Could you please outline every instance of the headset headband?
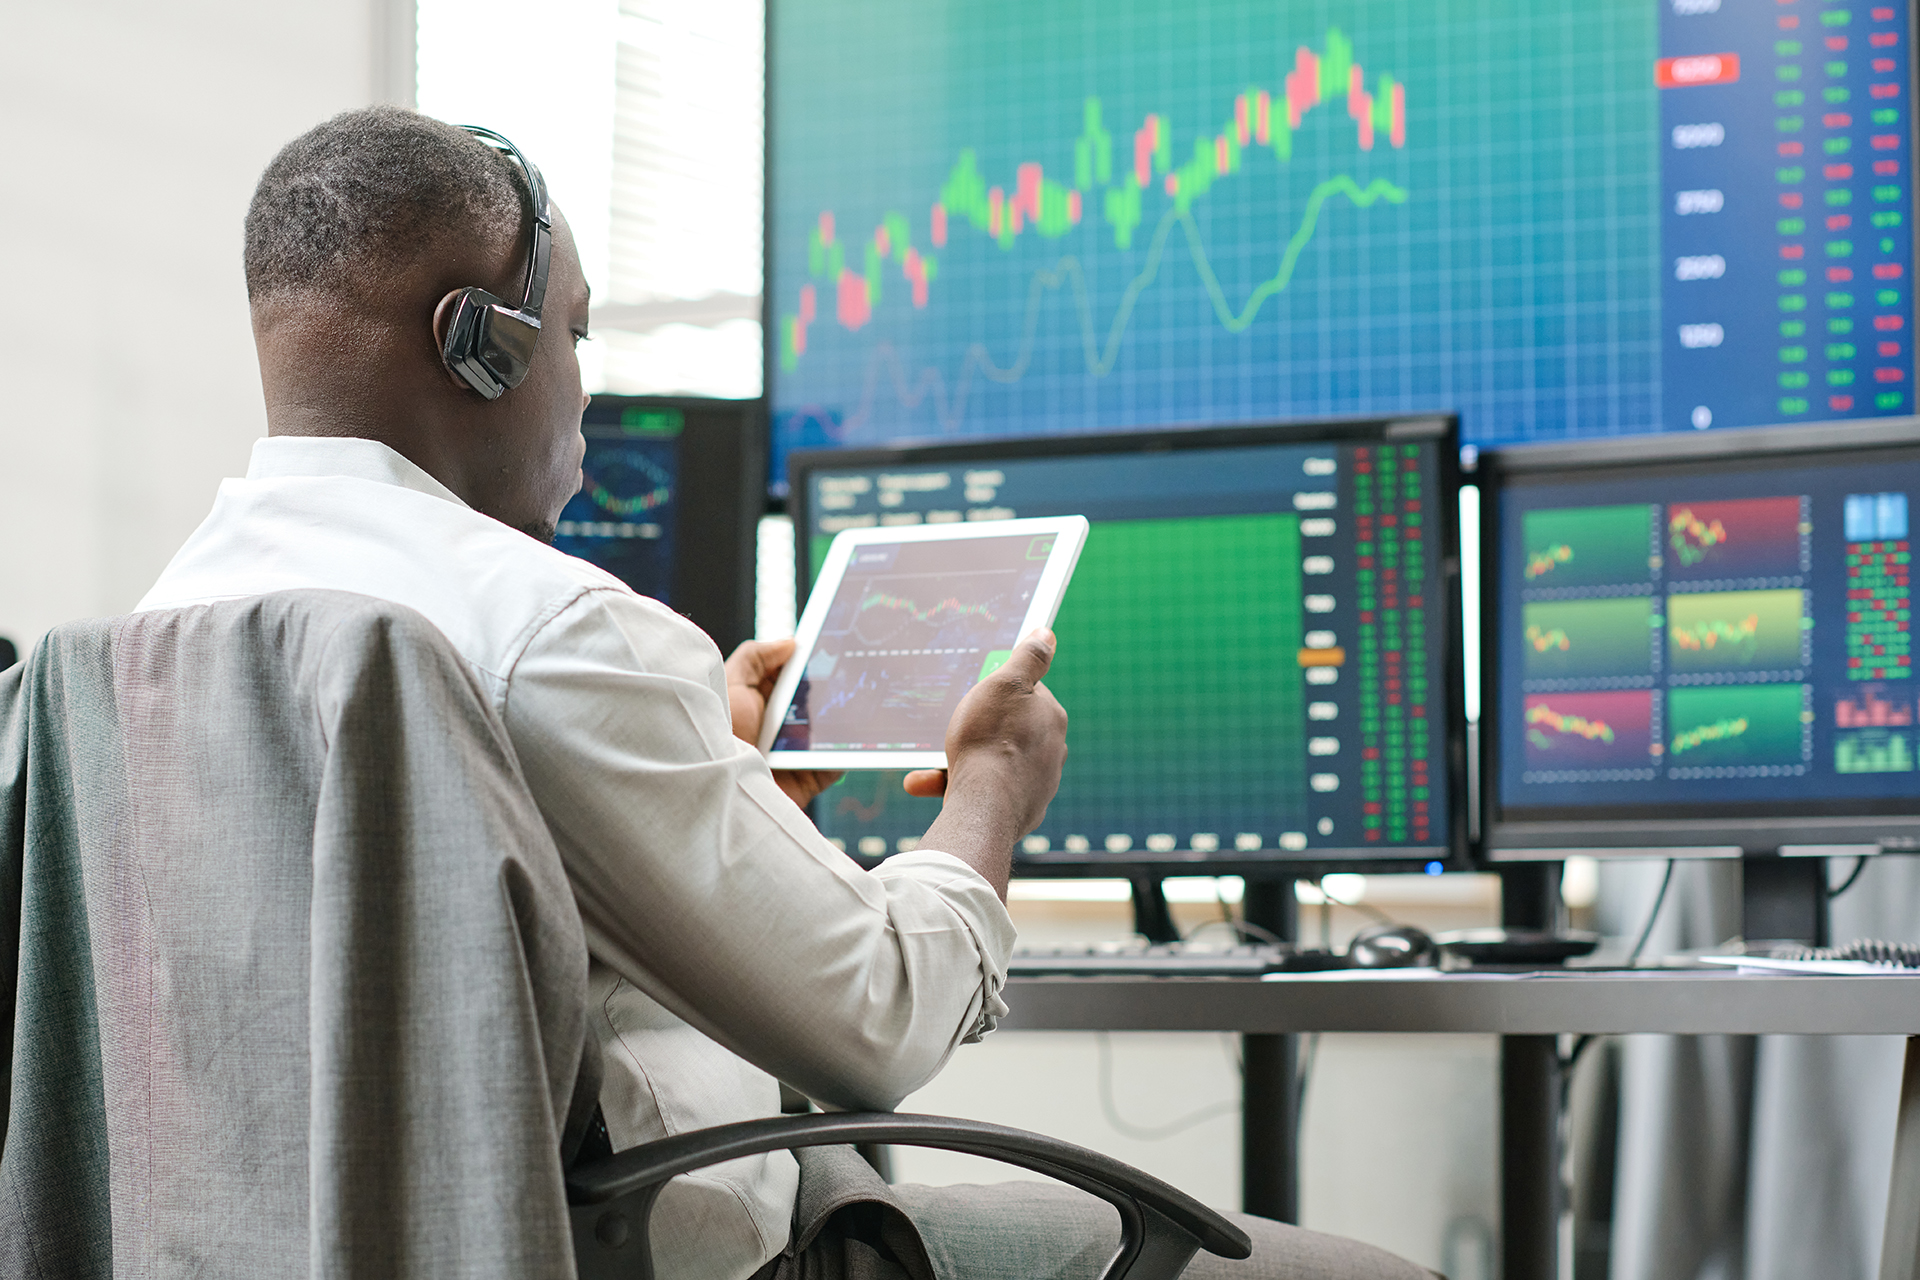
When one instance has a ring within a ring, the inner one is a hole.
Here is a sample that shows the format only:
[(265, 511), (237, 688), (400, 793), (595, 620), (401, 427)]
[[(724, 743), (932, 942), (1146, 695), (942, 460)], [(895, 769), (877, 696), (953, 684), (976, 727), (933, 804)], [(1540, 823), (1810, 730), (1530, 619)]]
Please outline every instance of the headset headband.
[(463, 125), (459, 127), (512, 158), (523, 170), (528, 181), (533, 226), (532, 243), (523, 298), (518, 310), (536, 318), (540, 317), (546, 288), (551, 244), (551, 226), (547, 188), (540, 170), (506, 137), (495, 131), (479, 126)]

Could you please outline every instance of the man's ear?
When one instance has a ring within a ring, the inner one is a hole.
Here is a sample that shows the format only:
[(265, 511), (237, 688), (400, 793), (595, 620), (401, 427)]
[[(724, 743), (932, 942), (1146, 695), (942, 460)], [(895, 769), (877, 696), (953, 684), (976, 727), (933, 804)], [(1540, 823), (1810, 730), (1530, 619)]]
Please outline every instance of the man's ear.
[(432, 320), (432, 335), (436, 360), (441, 366), (444, 374), (454, 386), (464, 392), (472, 389), (446, 363), (444, 355), (447, 332), (455, 305), (462, 290), (455, 290), (447, 293), (437, 304)]

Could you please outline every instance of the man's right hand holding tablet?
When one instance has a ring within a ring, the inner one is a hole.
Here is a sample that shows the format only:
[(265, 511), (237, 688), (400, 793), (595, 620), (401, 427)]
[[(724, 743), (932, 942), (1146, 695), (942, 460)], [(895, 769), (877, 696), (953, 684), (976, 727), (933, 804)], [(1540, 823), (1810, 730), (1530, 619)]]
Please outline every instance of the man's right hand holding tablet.
[(1031, 633), (1021, 641), (1010, 658), (966, 693), (950, 720), (944, 745), (949, 764), (946, 770), (918, 770), (908, 774), (903, 786), (913, 796), (945, 798), (942, 811), (926, 832), (921, 844), (952, 854), (980, 872), (1005, 900), (1014, 843), (1038, 826), (1059, 785), (1066, 753), (1067, 712), (1041, 682), (1049, 668), (1057, 642), (1050, 629)]

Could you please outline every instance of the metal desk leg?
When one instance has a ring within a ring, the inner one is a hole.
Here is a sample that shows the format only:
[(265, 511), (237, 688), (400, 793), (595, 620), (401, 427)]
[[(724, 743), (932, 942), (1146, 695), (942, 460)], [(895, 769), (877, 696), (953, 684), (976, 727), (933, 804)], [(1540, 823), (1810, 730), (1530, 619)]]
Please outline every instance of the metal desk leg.
[[(1299, 1222), (1298, 1129), (1296, 1071), (1297, 1037), (1289, 1035), (1247, 1035), (1242, 1035), (1243, 1085), (1242, 1118), (1242, 1209), (1247, 1213), (1287, 1223)], [(1245, 883), (1244, 913), (1246, 921), (1289, 941), (1296, 937), (1297, 908), (1291, 879), (1265, 880), (1250, 878)]]
[(1241, 1037), (1244, 1072), (1242, 1124), (1243, 1212), (1287, 1223), (1298, 1223), (1298, 1172), (1295, 1059), (1297, 1047), (1295, 1036), (1247, 1034)]
[(1503, 1280), (1558, 1280), (1558, 1243), (1561, 1208), (1561, 1183), (1558, 1115), (1559, 1062), (1557, 1037), (1549, 1036), (1502, 1036), (1501, 1041), (1501, 1191)]
[(1898, 1106), (1892, 1174), (1879, 1275), (1881, 1280), (1920, 1280), (1920, 1035), (1907, 1039), (1901, 1095)]

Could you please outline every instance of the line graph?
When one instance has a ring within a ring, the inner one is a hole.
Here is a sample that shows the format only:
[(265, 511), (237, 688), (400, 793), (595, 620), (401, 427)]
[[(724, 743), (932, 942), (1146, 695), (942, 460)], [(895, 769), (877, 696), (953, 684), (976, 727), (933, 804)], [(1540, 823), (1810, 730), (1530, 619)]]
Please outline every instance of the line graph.
[(1667, 766), (1677, 771), (1725, 767), (1765, 767), (1805, 763), (1812, 743), (1806, 730), (1811, 717), (1805, 685), (1788, 683), (1676, 688), (1669, 691), (1667, 701)]
[(1677, 580), (1728, 579), (1790, 575), (1808, 571), (1808, 529), (1802, 496), (1784, 496), (1670, 504), (1666, 526), (1670, 575)]
[(1532, 581), (1547, 575), (1557, 568), (1570, 562), (1574, 557), (1574, 549), (1566, 543), (1558, 543), (1530, 556), (1524, 574), (1525, 580)]
[(1670, 543), (1681, 566), (1690, 567), (1706, 559), (1710, 550), (1726, 541), (1726, 530), (1720, 520), (1703, 520), (1687, 506), (1676, 510), (1670, 518), (1669, 533)]
[(954, 618), (978, 616), (990, 622), (998, 621), (998, 615), (985, 603), (967, 604), (956, 597), (951, 596), (923, 608), (910, 598), (881, 591), (876, 591), (864, 599), (860, 604), (861, 613), (876, 609), (896, 611), (915, 621), (927, 622), (944, 615)]
[(672, 499), (672, 481), (666, 471), (650, 457), (636, 449), (619, 449), (605, 452), (590, 460), (591, 468), (583, 467), (582, 494), (598, 509), (616, 517), (625, 517), (659, 509)]
[(1673, 671), (1680, 674), (1744, 669), (1757, 671), (1793, 669), (1806, 663), (1806, 631), (1805, 594), (1799, 590), (1758, 591), (1675, 594), (1667, 598), (1667, 630)]
[(1534, 652), (1543, 653), (1555, 650), (1565, 652), (1571, 648), (1570, 638), (1563, 628), (1544, 629), (1537, 625), (1531, 625), (1526, 628), (1526, 637)]
[(1604, 720), (1590, 720), (1576, 713), (1558, 711), (1543, 702), (1527, 708), (1525, 719), (1530, 726), (1543, 727), (1557, 734), (1581, 738), (1588, 741), (1614, 742), (1615, 737), (1613, 726)]
[(1646, 690), (1619, 690), (1528, 695), (1525, 699), (1522, 719), (1524, 756), (1530, 769), (1562, 771), (1649, 769), (1658, 745), (1654, 739), (1652, 693)]
[(1745, 660), (1751, 660), (1760, 623), (1758, 614), (1750, 614), (1735, 623), (1716, 618), (1694, 622), (1683, 627), (1676, 625), (1672, 630), (1673, 641), (1679, 649), (1696, 652), (1712, 651), (1723, 645)]
[[(1238, 310), (1232, 306), (1208, 255), (1201, 233), (1189, 209), (1169, 208), (1155, 229), (1144, 265), (1128, 285), (1101, 339), (1082, 262), (1075, 256), (1061, 257), (1052, 268), (1035, 271), (1030, 279), (1020, 343), (1010, 364), (1000, 366), (984, 343), (969, 344), (951, 395), (939, 370), (928, 366), (912, 381), (891, 342), (878, 344), (868, 359), (859, 406), (837, 422), (812, 414), (813, 424), (832, 437), (857, 431), (873, 414), (882, 366), (890, 368), (893, 389), (901, 406), (912, 411), (933, 398), (936, 419), (943, 430), (954, 431), (965, 418), (972, 380), (976, 373), (996, 383), (1011, 384), (1025, 377), (1036, 351), (1039, 321), (1046, 295), (1064, 287), (1071, 289), (1086, 372), (1097, 379), (1111, 374), (1140, 296), (1156, 281), (1173, 228), (1183, 231), (1190, 257), (1220, 326), (1230, 333), (1242, 333), (1256, 321), (1263, 305), (1290, 285), (1298, 260), (1312, 239), (1323, 206), (1338, 194), (1364, 210), (1382, 199), (1397, 205), (1408, 200), (1408, 192), (1385, 179), (1375, 179), (1363, 188), (1350, 175), (1339, 175), (1317, 185), (1307, 200), (1301, 221), (1289, 238), (1278, 272), (1255, 288)], [(812, 317), (815, 305), (803, 288), (800, 314)], [(805, 346), (804, 325), (798, 332), (794, 361)]]
[(1519, 652), (1527, 679), (1583, 679), (1648, 676), (1652, 673), (1653, 643), (1658, 616), (1647, 597), (1620, 597), (1526, 603), (1522, 611)]
[(1707, 744), (1740, 737), (1746, 733), (1751, 723), (1745, 716), (1736, 716), (1693, 727), (1681, 732), (1675, 736), (1671, 745), (1671, 753), (1676, 759)]
[[(1004, 252), (1026, 234), (1058, 239), (1080, 224), (1095, 187), (1103, 190), (1102, 208), (1117, 250), (1127, 250), (1143, 217), (1142, 197), (1157, 174), (1169, 203), (1156, 228), (1154, 262), (1143, 276), (1150, 279), (1166, 235), (1175, 221), (1185, 219), (1193, 252), (1223, 322), (1235, 333), (1253, 321), (1265, 299), (1284, 288), (1329, 196), (1344, 192), (1362, 209), (1383, 194), (1398, 204), (1406, 192), (1381, 178), (1362, 189), (1349, 174), (1330, 179), (1313, 189), (1277, 276), (1257, 289), (1237, 315), (1224, 299), (1189, 214), (1195, 202), (1208, 194), (1216, 180), (1241, 173), (1248, 147), (1268, 147), (1282, 164), (1292, 160), (1294, 134), (1313, 107), (1344, 95), (1359, 151), (1373, 151), (1377, 133), (1384, 132), (1394, 150), (1406, 146), (1406, 86), (1383, 74), (1371, 92), (1351, 41), (1333, 26), (1318, 53), (1301, 44), (1283, 78), (1279, 102), (1268, 88), (1250, 87), (1233, 97), (1230, 120), (1195, 137), (1190, 161), (1172, 164), (1174, 126), (1163, 112), (1148, 112), (1133, 134), (1133, 165), (1116, 171), (1100, 97), (1083, 100), (1083, 132), (1074, 144), (1074, 186), (1049, 178), (1041, 161), (1018, 162), (1011, 192), (982, 173), (976, 148), (962, 148), (926, 215), (931, 248), (945, 248), (956, 222), (983, 233)], [(807, 352), (809, 327), (821, 316), (820, 287), (834, 292), (834, 316), (845, 330), (863, 329), (882, 301), (890, 263), (907, 282), (913, 309), (928, 307), (941, 260), (914, 243), (914, 218), (896, 209), (883, 214), (863, 241), (850, 245), (840, 237), (836, 212), (823, 208), (807, 236), (808, 277), (792, 311), (779, 318), (780, 364), (792, 371)], [(1124, 320), (1117, 317), (1113, 333), (1125, 332)]]

